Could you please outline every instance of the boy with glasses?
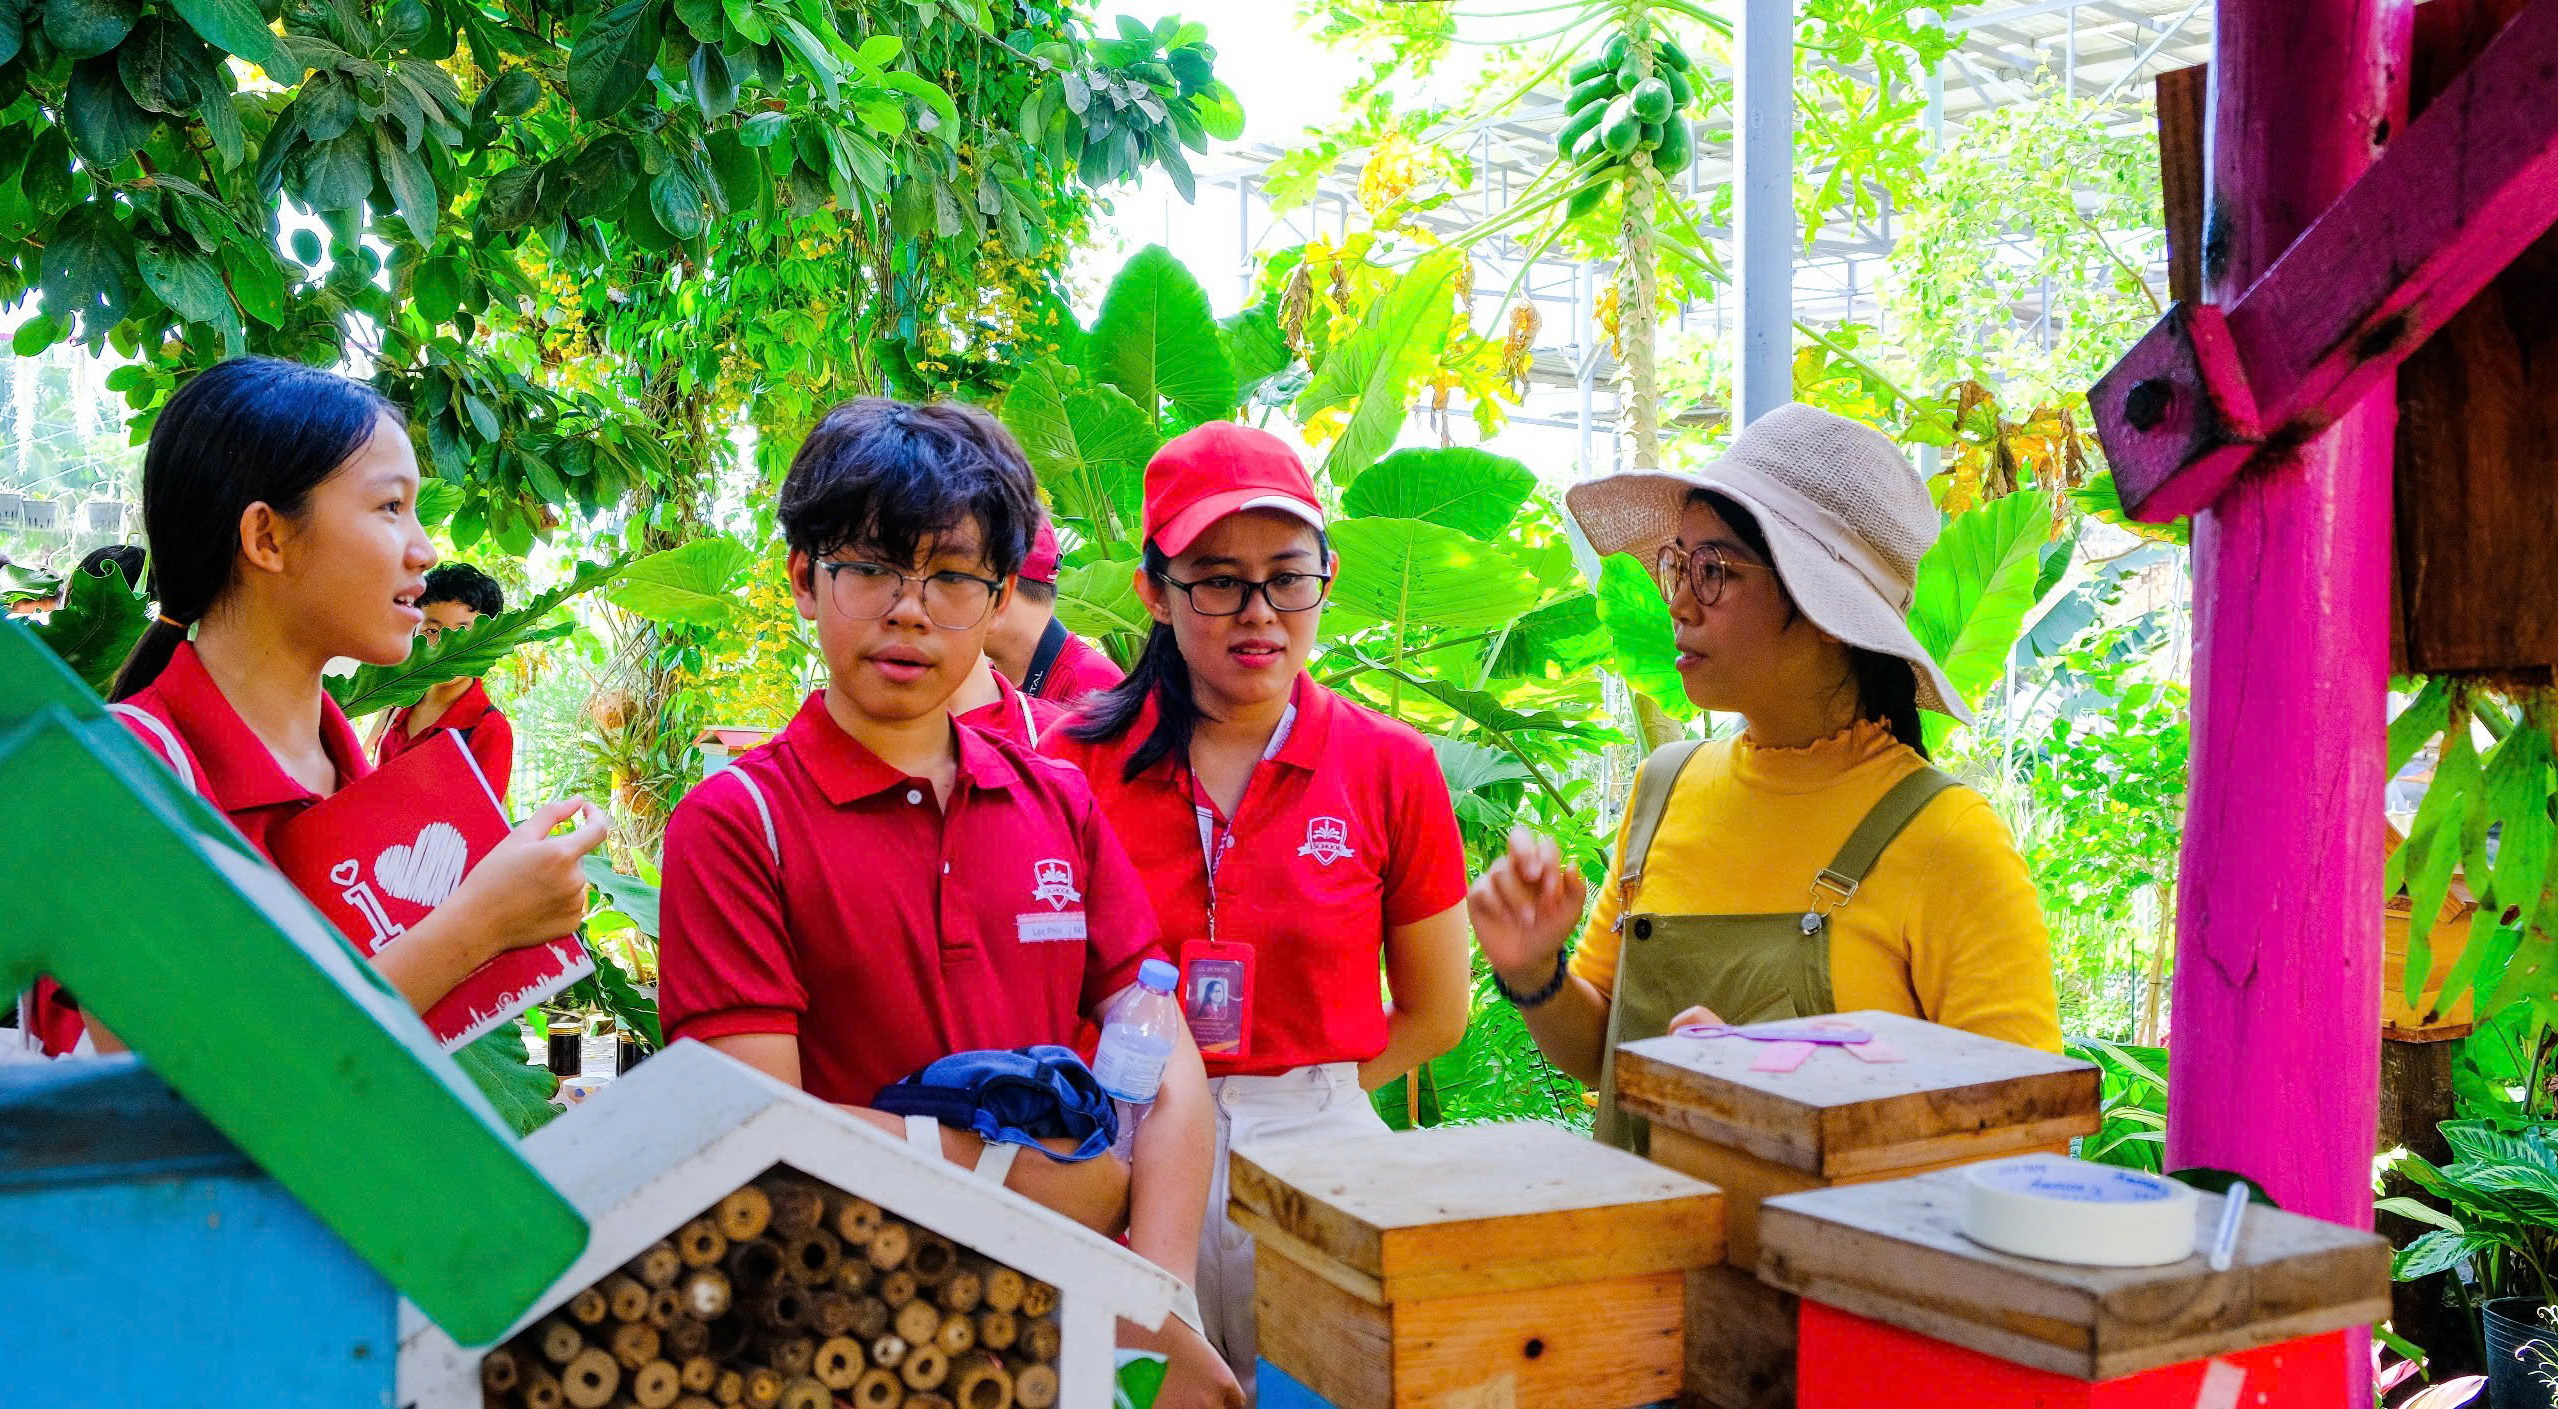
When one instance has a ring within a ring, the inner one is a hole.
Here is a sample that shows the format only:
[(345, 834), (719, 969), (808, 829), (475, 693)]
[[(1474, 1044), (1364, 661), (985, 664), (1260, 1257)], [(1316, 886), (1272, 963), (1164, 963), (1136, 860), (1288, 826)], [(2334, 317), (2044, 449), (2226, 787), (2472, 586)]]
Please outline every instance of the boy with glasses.
[[(989, 625), (1028, 550), (1038, 513), (1033, 476), (1016, 442), (990, 415), (955, 403), (920, 407), (866, 397), (830, 411), (795, 456), (778, 505), (798, 611), (814, 622), (831, 678), (779, 735), (696, 788), (673, 812), (665, 842), (660, 1004), (669, 1038), (693, 1038), (894, 1131), (904, 1123), (868, 1107), (886, 1085), (952, 1052), (1073, 1043), (1079, 1022), (1100, 1017), (1148, 958), (1166, 957), (1144, 888), (1075, 769), (951, 720), (947, 703), (980, 661)], [(1133, 1171), (1109, 1157), (1071, 1164), (1029, 1157), (1013, 1163), (1007, 1186), (1107, 1233), (1125, 1226), (1131, 1247), (1189, 1283), (1206, 1197), (1211, 1124), (1201, 1060), (1184, 1034), (1137, 1141)], [(1160, 1333), (1125, 1336), (1170, 1357), (1169, 1405), (1240, 1405), (1240, 1392), (1195, 1331), (1175, 1320)], [(973, 1164), (976, 1137), (944, 1129), (944, 1154)]]

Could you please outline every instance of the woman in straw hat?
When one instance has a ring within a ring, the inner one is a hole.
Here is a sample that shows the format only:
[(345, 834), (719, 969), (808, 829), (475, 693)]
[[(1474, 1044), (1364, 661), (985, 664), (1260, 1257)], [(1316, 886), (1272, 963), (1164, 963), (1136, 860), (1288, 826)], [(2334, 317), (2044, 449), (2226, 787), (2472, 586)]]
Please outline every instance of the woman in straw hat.
[(1883, 1009), (2051, 1050), (2061, 1043), (2047, 935), (2024, 864), (1986, 802), (1927, 763), (1919, 709), (1969, 720), (1964, 706), (1907, 625), (1917, 562), (1938, 533), (1939, 517), (1912, 468), (1882, 434), (1833, 414), (1788, 404), (1742, 430), (1727, 455), (1692, 474), (1626, 472), (1574, 486), (1567, 504), (1599, 553), (1630, 552), (1653, 569), (1672, 613), (1684, 692), (1698, 708), (1741, 714), (1746, 727), (1732, 739), (1667, 744), (1642, 765), (1603, 889), (1568, 960), (1564, 945), (1582, 912), (1585, 885), (1550, 840), (1521, 831), (1469, 894), (1472, 928), (1504, 994), (1518, 1006), (1548, 1058), (1601, 1090), (1598, 1137), (1639, 1148), (1642, 1125), (1615, 1110), (1613, 1048), (1691, 1022), (1751, 1023), (1848, 1010)]

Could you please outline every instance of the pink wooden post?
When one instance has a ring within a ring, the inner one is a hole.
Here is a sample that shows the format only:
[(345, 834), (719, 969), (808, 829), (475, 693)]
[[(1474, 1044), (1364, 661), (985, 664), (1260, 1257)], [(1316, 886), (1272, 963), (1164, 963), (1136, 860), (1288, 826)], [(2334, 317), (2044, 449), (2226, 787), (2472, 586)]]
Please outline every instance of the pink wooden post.
[[(2168, 1165), (2233, 1168), (2265, 1183), (2284, 1208), (2367, 1228), (2371, 1160), (2377, 1122), (2382, 771), (2389, 633), (2391, 467), (2395, 376), (2378, 381), (2355, 407), (2286, 458), (2266, 460), (2195, 517), (2195, 743), (2180, 889)], [(2219, 0), (2205, 262), (2208, 301), (2227, 307), (2371, 164), (2379, 138), (2403, 124), (2403, 67), (2412, 16), (2409, 0)], [(2371, 1403), (2359, 1349), (2348, 1405)]]

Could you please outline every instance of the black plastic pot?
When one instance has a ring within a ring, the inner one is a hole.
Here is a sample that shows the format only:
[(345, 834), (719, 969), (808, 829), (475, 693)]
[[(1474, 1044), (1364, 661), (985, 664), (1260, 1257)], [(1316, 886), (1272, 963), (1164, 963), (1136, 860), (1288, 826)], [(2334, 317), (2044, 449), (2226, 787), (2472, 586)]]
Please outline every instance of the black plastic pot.
[(2539, 1316), (2540, 1303), (2529, 1297), (2514, 1297), (2487, 1302), (2482, 1309), (2488, 1364), (2488, 1409), (2558, 1409), (2558, 1392), (2543, 1375), (2558, 1376), (2558, 1332)]

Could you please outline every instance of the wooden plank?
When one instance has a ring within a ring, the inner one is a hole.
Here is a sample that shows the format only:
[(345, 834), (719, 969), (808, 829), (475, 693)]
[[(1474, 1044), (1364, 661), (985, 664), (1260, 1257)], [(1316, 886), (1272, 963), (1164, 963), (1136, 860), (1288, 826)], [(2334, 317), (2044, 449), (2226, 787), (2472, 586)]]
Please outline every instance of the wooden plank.
[(1656, 1128), (1683, 1131), (1826, 1179), (2009, 1153), (2093, 1132), (2099, 1127), (2099, 1073), (2089, 1063), (1885, 1012), (1841, 1014), (1891, 1044), (1906, 1060), (1875, 1065), (1833, 1049), (1819, 1049), (1793, 1073), (1751, 1071), (1764, 1047), (1743, 1040), (1664, 1037), (1623, 1045), (1617, 1055), (1618, 1100), (1629, 1111), (1649, 1118)]
[(1233, 1152), (1230, 1175), (1233, 1204), (1306, 1246), (1379, 1283), (1388, 1302), (1482, 1290), (1601, 1280), (1679, 1270), (1720, 1260), (1723, 1241), (1720, 1192), (1647, 1161), (1544, 1124), (1518, 1124), (1433, 1129), (1332, 1141), (1266, 1144)]
[[(2245, 289), (2227, 308), (2227, 331), (2257, 423), (2219, 428), (2174, 416), (2176, 405), (2200, 405), (2214, 394), (2155, 346), (2184, 337), (2183, 324), (2163, 319), (2090, 396), (2101, 437), (2127, 506), (2145, 518), (2172, 517), (2212, 505), (2266, 445), (2289, 447), (2335, 423), (2558, 219), (2558, 104), (2549, 103), (2542, 70), (2558, 62), (2558, 5), (2529, 6), (2366, 171), (2356, 171), (2386, 126), (2390, 13), (2356, 11), (2361, 32), (2332, 51), (2371, 92), (2334, 105), (2336, 152), (2316, 160), (2295, 149), (2284, 154), (2309, 180), (2338, 190), (2332, 201), (2295, 202), (2265, 190), (2251, 191), (2290, 220), (2313, 214), (2316, 222), (2296, 238), (2257, 243), (2270, 268), (2234, 262), (2224, 287)], [(2283, 27), (2275, 25), (2286, 102), (2296, 103), (2302, 46), (2325, 41)]]
[(2201, 301), (2205, 199), (2205, 163), (2208, 87), (2208, 64), (2158, 73), (2155, 86), (2165, 228), (2168, 250), (2170, 297), (2175, 302), (2194, 303)]
[(1338, 1409), (1392, 1409), (1394, 1386), (1392, 1329), (1389, 1310), (1357, 1299), (1292, 1258), (1265, 1245), (1255, 1249), (1255, 1306), (1258, 1354)]
[(1700, 1268), (1686, 1280), (1687, 1333), (1680, 1403), (1686, 1409), (1790, 1409), (1795, 1401), (1798, 1296), (1764, 1284), (1737, 1266)]
[[(2396, 604), (2402, 623), (2398, 671), (2514, 671), (2542, 680), (2558, 661), (2558, 555), (2546, 550), (2558, 537), (2558, 480), (2548, 470), (2558, 459), (2558, 233), (2535, 241), (2399, 369), (2395, 476)], [(2411, 110), (2423, 112), (2523, 7), (2525, 0), (2435, 0), (2418, 8), (2410, 81)]]
[[(2163, 1365), (2373, 1322), (2389, 1313), (2389, 1245), (2374, 1235), (2272, 1209), (2250, 1211), (2231, 1273), (2212, 1274), (2200, 1255), (2162, 1268), (2090, 1268), (2009, 1256), (1973, 1243), (1960, 1232), (1961, 1172), (1953, 1172), (1783, 1196), (1761, 1207), (1761, 1279), (1801, 1296), (2021, 1364), (2089, 1380), (2110, 1379)], [(2197, 1202), (2198, 1238), (2208, 1239), (2222, 1201), (2208, 1194)]]
[(1461, 1405), (1574, 1406), (1589, 1409), (1632, 1409), (1670, 1398), (1680, 1382), (1686, 1273), (1672, 1271), (1635, 1278), (1399, 1303), (1393, 1310), (1394, 1400), (1399, 1409), (1452, 1409)]

